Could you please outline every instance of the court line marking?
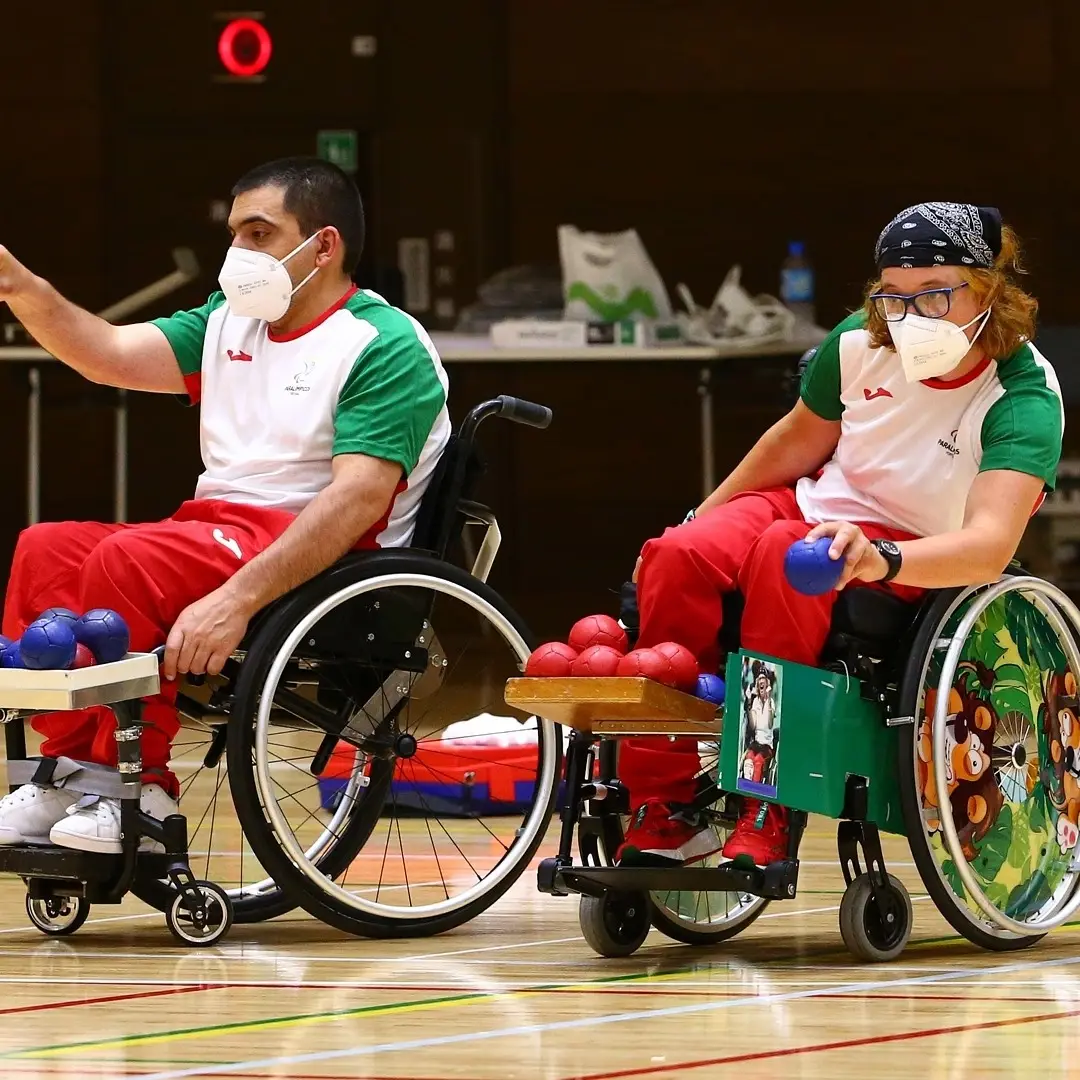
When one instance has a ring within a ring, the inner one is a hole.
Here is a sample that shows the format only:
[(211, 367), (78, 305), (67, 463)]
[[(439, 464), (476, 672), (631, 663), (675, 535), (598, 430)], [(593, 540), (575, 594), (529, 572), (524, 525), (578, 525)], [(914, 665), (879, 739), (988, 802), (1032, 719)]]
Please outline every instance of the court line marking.
[[(1043, 970), (1076, 963), (1075, 956), (1052, 960), (960, 970), (924, 976), (843, 984), (837, 986), (748, 996), (699, 1003), (468, 1032), (417, 1039), (210, 1065), (198, 1068), (143, 1074), (140, 1080), (185, 1080), (189, 1077), (232, 1074), (355, 1057), (363, 1057), (483, 1041), (511, 1036), (525, 1036), (557, 1031), (599, 1027), (617, 1023), (642, 1022), (683, 1015), (707, 1013), (745, 1006), (770, 1006), (784, 1002), (845, 994), (864, 994), (875, 990), (976, 979), (983, 974), (999, 975), (1022, 971)], [(379, 1016), (424, 1011), (481, 1001), (499, 1001), (522, 994), (465, 994), (401, 1005), (373, 1006), (325, 1014), (317, 1014), (157, 1034), (16, 1051), (0, 1055), (3, 1060), (23, 1060), (54, 1057), (78, 1052), (144, 1045), (158, 1042), (262, 1030), (301, 1027), (357, 1016)]]
[[(133, 1001), (173, 995), (193, 993), (206, 990), (225, 988), (207, 984), (200, 985), (173, 987), (165, 989), (149, 990), (137, 993), (120, 994), (87, 999), (40, 1003), (31, 1005), (0, 1008), (0, 1016), (4, 1016), (23, 1013), (30, 1013), (74, 1007)], [(45, 983), (55, 985), (55, 980), (39, 980)]]
[(562, 1080), (619, 1080), (623, 1078), (654, 1075), (775, 1058), (903, 1041), (1012, 1026), (1072, 1018), (1080, 1015), (1079, 1008), (1061, 1012), (1009, 1018), (936, 1028), (862, 1037), (854, 1039), (763, 1051), (750, 1052), (689, 1062), (677, 1062), (589, 1074), (577, 1073), (563, 1077)]

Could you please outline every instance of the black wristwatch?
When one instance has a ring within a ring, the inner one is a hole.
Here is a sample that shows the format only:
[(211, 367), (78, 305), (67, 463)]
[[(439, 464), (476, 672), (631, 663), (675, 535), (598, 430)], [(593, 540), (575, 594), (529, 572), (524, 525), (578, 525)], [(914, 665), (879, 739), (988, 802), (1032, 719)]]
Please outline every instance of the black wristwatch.
[(876, 539), (871, 541), (873, 545), (886, 561), (888, 567), (887, 572), (882, 581), (889, 582), (897, 576), (901, 569), (903, 560), (901, 550), (895, 542), (885, 539)]

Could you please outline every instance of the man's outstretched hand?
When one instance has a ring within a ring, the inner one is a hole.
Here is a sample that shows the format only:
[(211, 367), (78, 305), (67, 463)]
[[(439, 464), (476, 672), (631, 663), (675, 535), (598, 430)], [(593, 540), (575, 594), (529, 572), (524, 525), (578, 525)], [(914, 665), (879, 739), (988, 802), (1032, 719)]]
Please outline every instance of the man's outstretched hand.
[(4, 247), (0, 244), (0, 302), (16, 297), (24, 290), (31, 275), (27, 269)]

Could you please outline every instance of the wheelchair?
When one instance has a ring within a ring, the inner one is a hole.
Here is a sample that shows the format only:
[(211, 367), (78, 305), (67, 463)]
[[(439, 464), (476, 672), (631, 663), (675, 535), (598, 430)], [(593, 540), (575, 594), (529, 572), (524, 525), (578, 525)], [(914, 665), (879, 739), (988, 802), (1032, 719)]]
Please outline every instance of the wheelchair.
[[(652, 926), (680, 943), (703, 945), (725, 942), (755, 921), (770, 902), (797, 896), (800, 842), (809, 812), (836, 819), (838, 854), (846, 884), (839, 912), (840, 935), (851, 954), (865, 962), (883, 962), (899, 957), (912, 932), (912, 902), (902, 883), (887, 872), (879, 833), (904, 834), (929, 897), (956, 931), (978, 946), (998, 952), (1026, 948), (1071, 918), (1080, 905), (1080, 700), (1078, 696), (1080, 612), (1064, 592), (1013, 567), (994, 585), (934, 592), (912, 605), (874, 588), (849, 589), (839, 596), (819, 667), (803, 667), (739, 648), (739, 595), (725, 597), (726, 701), (721, 707), (641, 679), (516, 679), (507, 684), (506, 699), (573, 727), (566, 751), (566, 791), (558, 854), (539, 864), (538, 888), (552, 895), (579, 894), (579, 922), (584, 939), (602, 956), (628, 956), (640, 947)], [(697, 737), (701, 767), (695, 800), (675, 811), (716, 831), (717, 852), (730, 833), (745, 797), (782, 804), (791, 810), (787, 857), (760, 868), (716, 856), (679, 868), (614, 866), (630, 805), (619, 779), (615, 737), (649, 733)], [(764, 672), (776, 714), (769, 747), (757, 745), (748, 705)], [(635, 608), (631, 586), (622, 617), (633, 634)]]
[[(131, 654), (120, 661), (77, 671), (5, 671), (0, 682), (0, 722), (6, 725), (8, 779), (12, 790), (23, 784), (63, 785), (65, 790), (89, 796), (118, 798), (121, 812), (121, 852), (93, 853), (46, 845), (23, 844), (0, 847), (0, 871), (18, 874), (27, 885), (26, 910), (31, 923), (49, 937), (72, 935), (84, 924), (94, 903), (118, 904), (129, 890), (138, 891), (140, 880), (167, 880), (168, 902), (161, 905), (169, 932), (182, 944), (201, 947), (217, 944), (233, 923), (233, 909), (227, 893), (212, 881), (195, 879), (189, 864), (186, 820), (177, 813), (160, 822), (141, 811), (141, 705), (138, 699), (159, 692), (159, 670), (164, 647), (147, 654)], [(108, 705), (116, 715), (117, 770), (60, 757), (27, 759), (23, 722), (36, 714)], [(157, 844), (163, 851), (141, 850), (144, 839)]]
[[(181, 780), (181, 810), (188, 824), (190, 857), (206, 878), (225, 883), (230, 917), (241, 923), (262, 922), (300, 907), (327, 923), (360, 936), (412, 936), (441, 932), (473, 918), (515, 882), (542, 840), (551, 815), (561, 767), (562, 739), (553, 723), (506, 715), (501, 698), (506, 679), (519, 670), (534, 644), (522, 618), (485, 582), (501, 545), (501, 533), (493, 511), (471, 498), (482, 468), (475, 434), (491, 416), (542, 429), (552, 420), (548, 408), (504, 395), (473, 407), (449, 442), (423, 499), (411, 548), (353, 553), (259, 613), (220, 677), (187, 679), (176, 700), (186, 723), (173, 746), (173, 766)], [(142, 857), (126, 883), (141, 900), (167, 913), (177, 905), (178, 883), (163, 864)], [(232, 793), (227, 825), (242, 828), (238, 850), (221, 850), (222, 825), (217, 814), (225, 789)], [(25, 758), (24, 731), (8, 725), (8, 759)], [(461, 543), (470, 571), (448, 561), (455, 542)], [(505, 761), (490, 749), (505, 743), (514, 751)]]

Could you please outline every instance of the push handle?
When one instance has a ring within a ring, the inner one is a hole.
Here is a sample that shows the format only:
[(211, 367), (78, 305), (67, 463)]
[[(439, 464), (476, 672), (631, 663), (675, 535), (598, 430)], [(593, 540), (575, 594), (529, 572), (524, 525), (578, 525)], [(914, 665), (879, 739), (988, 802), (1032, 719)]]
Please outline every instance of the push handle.
[(552, 421), (552, 410), (545, 406), (508, 395), (499, 395), (498, 400), (500, 404), (499, 416), (517, 423), (541, 429), (546, 429)]

